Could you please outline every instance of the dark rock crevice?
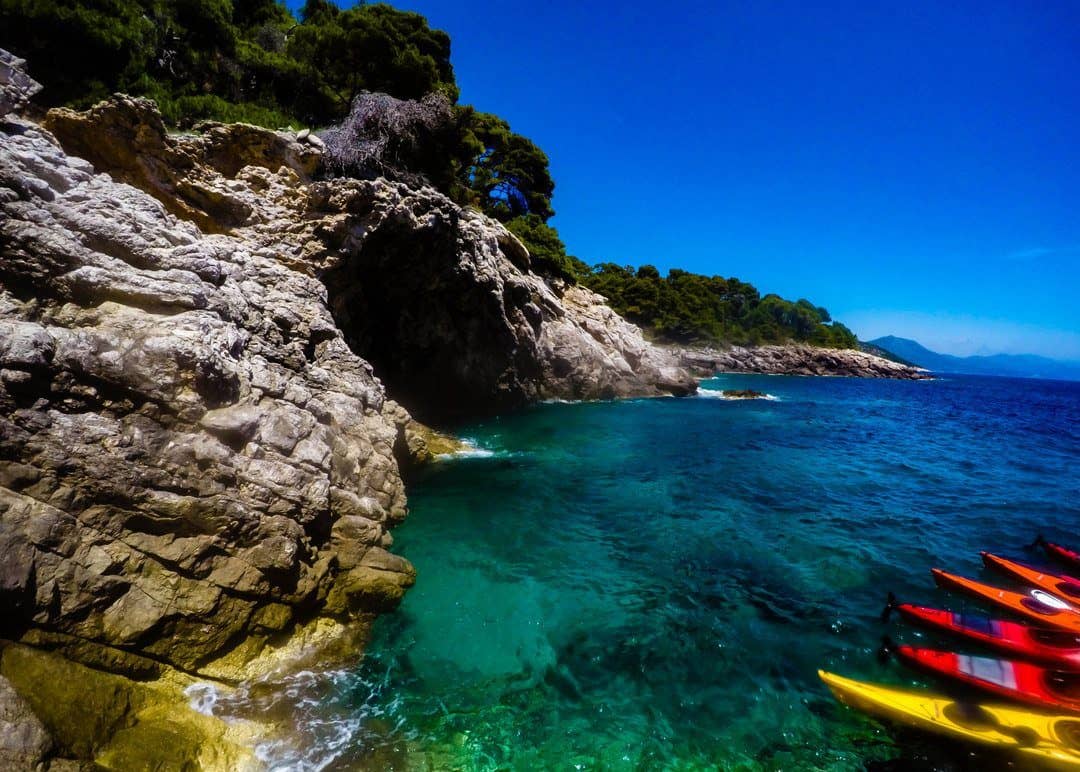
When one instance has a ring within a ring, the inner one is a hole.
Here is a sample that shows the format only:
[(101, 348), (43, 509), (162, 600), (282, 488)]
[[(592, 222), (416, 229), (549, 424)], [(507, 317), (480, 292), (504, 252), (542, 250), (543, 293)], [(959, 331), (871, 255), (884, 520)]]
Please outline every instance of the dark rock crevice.
[(350, 347), (370, 362), (394, 398), (422, 421), (435, 422), (502, 411), (520, 406), (536, 396), (535, 385), (541, 374), (535, 350), (528, 351), (530, 341), (519, 341), (507, 315), (515, 312), (495, 282), (485, 282), (460, 264), (461, 245), (454, 222), (438, 219), (419, 230), (388, 222), (364, 240), (363, 245), (322, 276), (328, 292), (330, 308)]

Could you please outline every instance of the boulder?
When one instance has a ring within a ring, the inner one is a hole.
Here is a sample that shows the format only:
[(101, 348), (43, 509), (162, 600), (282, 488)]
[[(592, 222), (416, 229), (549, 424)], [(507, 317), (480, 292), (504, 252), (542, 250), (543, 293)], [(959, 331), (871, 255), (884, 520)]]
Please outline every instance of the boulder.
[(23, 110), (29, 103), (33, 96), (42, 91), (42, 86), (27, 74), (25, 60), (19, 58), (4, 49), (0, 49), (0, 120), (12, 113), (17, 113)]

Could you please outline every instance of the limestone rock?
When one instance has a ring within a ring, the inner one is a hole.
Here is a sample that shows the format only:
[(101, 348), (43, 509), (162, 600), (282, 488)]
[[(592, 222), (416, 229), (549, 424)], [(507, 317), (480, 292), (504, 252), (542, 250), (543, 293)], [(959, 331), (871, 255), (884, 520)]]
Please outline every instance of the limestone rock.
[(891, 378), (916, 380), (932, 378), (930, 374), (923, 369), (902, 364), (860, 351), (847, 349), (827, 349), (803, 344), (792, 344), (749, 347), (734, 346), (722, 349), (705, 348), (695, 349), (676, 349), (682, 364), (700, 375), (707, 377), (719, 372), (801, 375), (820, 375)]
[(11, 113), (17, 113), (28, 105), (32, 97), (42, 90), (42, 86), (30, 77), (26, 71), (26, 62), (5, 50), (0, 49), (0, 120)]
[(53, 745), (52, 739), (45, 727), (33, 712), (30, 706), (14, 689), (8, 679), (0, 675), (0, 769), (33, 769), (43, 762)]
[(314, 173), (320, 162), (321, 152), (287, 134), (244, 124), (202, 123), (200, 133), (185, 139), (169, 136), (153, 101), (119, 95), (82, 113), (61, 107), (49, 111), (44, 123), (70, 153), (91, 162), (95, 168), (150, 193), (176, 215), (192, 221), (208, 232), (225, 232), (257, 215), (243, 195), (246, 186), (229, 184), (240, 170), (252, 166), (288, 171), (305, 178)]
[[(530, 272), (527, 250), (499, 222), (458, 206), (432, 188), (413, 188), (384, 180), (311, 180), (319, 155), (310, 133), (302, 143), (293, 135), (238, 125), (204, 124), (200, 135), (168, 136), (150, 101), (118, 96), (83, 113), (51, 110), (45, 123), (70, 153), (89, 159), (95, 167), (151, 193), (173, 213), (210, 230), (231, 232), (256, 254), (265, 249), (274, 259), (323, 281), (332, 315), (326, 331), (331, 340), (340, 329), (349, 348), (370, 362), (395, 399), (423, 420), (493, 412), (549, 397), (576, 399), (690, 393), (696, 386), (684, 368), (665, 351), (645, 342), (639, 329), (612, 312), (599, 295)], [(181, 292), (179, 287), (165, 299), (173, 307), (197, 308), (205, 296)], [(285, 301), (275, 320), (284, 336), (298, 318)], [(109, 274), (110, 285), (137, 296), (121, 276)], [(96, 274), (77, 278), (92, 289), (107, 278)]]
[[(246, 638), (288, 628), (296, 616), (330, 612), (344, 618), (370, 613), (357, 586), (331, 612), (322, 607), (337, 579), (336, 552), (359, 553), (386, 540), (384, 524), (355, 546), (339, 530), (331, 540), (334, 521), (357, 510), (378, 524), (398, 522), (405, 513), (405, 497), (394, 449), (402, 429), (383, 413), (385, 395), (370, 366), (349, 349), (327, 306), (322, 283), (287, 266), (287, 255), (236, 236), (210, 235), (175, 217), (146, 193), (94, 172), (85, 162), (64, 153), (48, 133), (24, 122), (0, 141), (0, 530), (0, 592), (9, 631), (88, 663), (145, 677), (147, 661), (194, 671)], [(137, 155), (115, 138), (112, 151), (138, 164), (171, 163), (176, 159)], [(145, 135), (164, 143), (160, 122), (132, 126), (132, 139)], [(411, 581), (412, 569), (403, 563), (383, 570)], [(374, 595), (380, 609), (388, 605), (382, 591)], [(115, 110), (135, 109), (123, 100)]]

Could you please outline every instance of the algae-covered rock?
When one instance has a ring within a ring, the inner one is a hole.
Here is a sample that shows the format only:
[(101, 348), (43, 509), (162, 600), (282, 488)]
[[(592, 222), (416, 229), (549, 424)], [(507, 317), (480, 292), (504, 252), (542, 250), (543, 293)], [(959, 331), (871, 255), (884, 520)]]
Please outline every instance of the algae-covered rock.
[(734, 399), (763, 399), (769, 397), (766, 393), (757, 391), (752, 389), (743, 389), (739, 390), (733, 389), (726, 389), (721, 392), (725, 398)]
[[(39, 721), (45, 739), (38, 739), (42, 754), (53, 748), (60, 756), (92, 759), (98, 768), (127, 772), (131, 770), (238, 770), (259, 768), (247, 743), (253, 735), (251, 727), (233, 726), (191, 710), (182, 692), (180, 682), (166, 680), (139, 682), (79, 665), (61, 656), (17, 644), (5, 644), (0, 651), (0, 698), (6, 682), (17, 692)], [(0, 723), (5, 714), (0, 700)]]
[(7, 645), (0, 652), (0, 672), (27, 701), (35, 713), (56, 739), (61, 754), (82, 758), (93, 758), (98, 748), (120, 728), (132, 722), (132, 716), (146, 703), (146, 689), (138, 689), (133, 681), (76, 664), (56, 655), (19, 645)]

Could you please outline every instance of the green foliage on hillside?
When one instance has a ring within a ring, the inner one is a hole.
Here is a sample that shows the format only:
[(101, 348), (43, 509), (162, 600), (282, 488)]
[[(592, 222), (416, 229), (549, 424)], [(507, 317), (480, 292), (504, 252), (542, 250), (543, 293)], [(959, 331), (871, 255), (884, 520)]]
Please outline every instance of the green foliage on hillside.
[(588, 273), (589, 267), (582, 261), (575, 257), (567, 255), (565, 247), (556, 230), (547, 224), (537, 215), (529, 214), (510, 219), (505, 226), (520, 239), (529, 249), (533, 270), (546, 275), (559, 277), (576, 284), (579, 277)]
[(550, 200), (554, 190), (554, 182), (550, 175), (548, 158), (544, 152), (527, 138), (512, 132), (506, 121), (492, 114), (470, 111), (468, 118), (463, 124), (463, 145), (472, 149), (470, 162), (462, 167), (462, 177), (475, 196), (475, 201), (485, 212), (505, 222), (520, 217), (531, 215), (545, 222), (554, 214)]
[[(46, 105), (87, 106), (117, 91), (155, 98), (167, 123), (184, 128), (204, 119), (247, 122), (276, 128), (284, 125), (323, 127), (345, 120), (361, 96), (372, 91), (417, 104), (432, 94), (441, 94), (452, 108), (443, 125), (431, 127), (426, 136), (438, 139), (433, 152), (408, 154), (414, 165), (400, 170), (399, 179), (424, 178), (460, 203), (473, 205), (504, 222), (523, 217), (551, 218), (554, 185), (545, 153), (497, 116), (454, 104), (459, 94), (450, 62), (450, 36), (430, 27), (423, 16), (381, 4), (361, 4), (344, 10), (328, 0), (308, 0), (297, 19), (276, 0), (0, 0), (0, 46), (28, 59), (33, 76), (46, 86), (39, 100)], [(366, 124), (383, 127), (394, 123), (377, 116)]]
[(458, 91), (450, 61), (451, 41), (445, 32), (431, 28), (423, 16), (379, 3), (342, 9), (328, 0), (308, 0), (296, 19), (279, 0), (0, 0), (0, 46), (28, 59), (31, 74), (46, 87), (39, 100), (46, 105), (87, 106), (117, 91), (155, 98), (167, 123), (184, 128), (204, 119), (240, 121), (276, 128), (284, 125), (326, 127), (330, 172), (431, 183), (462, 205), (470, 205), (503, 222), (529, 248), (536, 271), (587, 285), (607, 296), (615, 309), (667, 340), (753, 343), (798, 340), (826, 346), (855, 346), (855, 336), (805, 299), (794, 303), (772, 295), (761, 296), (749, 283), (673, 270), (663, 279), (652, 265), (635, 270), (608, 263), (591, 268), (567, 251), (557, 232), (550, 224), (554, 186), (545, 152), (499, 117), (457, 104)]
[(438, 89), (456, 100), (457, 89), (450, 64), (450, 39), (444, 32), (430, 29), (424, 17), (379, 4), (343, 10), (324, 0), (310, 0), (303, 10), (301, 24), (276, 0), (0, 0), (0, 45), (28, 59), (34, 76), (47, 87), (40, 98), (48, 105), (88, 105), (115, 91), (155, 97), (181, 124), (204, 117), (228, 118), (242, 105), (252, 117), (321, 126), (343, 118), (353, 97), (362, 90), (383, 91), (402, 98), (418, 98)]
[(615, 310), (651, 331), (660, 339), (676, 342), (728, 342), (742, 344), (755, 344), (797, 341), (833, 348), (851, 348), (857, 345), (857, 338), (847, 327), (832, 321), (828, 312), (804, 299), (793, 303), (774, 294), (762, 296), (754, 286), (734, 278), (711, 277), (672, 268), (664, 278), (651, 264), (636, 269), (603, 262), (584, 275), (579, 274), (579, 281), (605, 296)]

